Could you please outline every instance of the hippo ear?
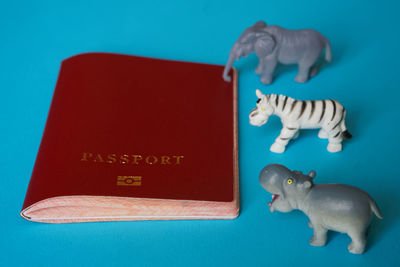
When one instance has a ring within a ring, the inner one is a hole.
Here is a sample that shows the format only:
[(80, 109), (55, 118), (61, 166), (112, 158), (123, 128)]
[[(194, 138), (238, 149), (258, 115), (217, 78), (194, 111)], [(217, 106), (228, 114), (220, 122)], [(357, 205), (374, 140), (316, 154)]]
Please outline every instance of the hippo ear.
[(308, 175), (309, 177), (314, 178), (316, 176), (316, 172), (313, 170), (311, 170)]
[(312, 186), (312, 182), (310, 181), (305, 181), (302, 185), (303, 188), (307, 189), (311, 187)]

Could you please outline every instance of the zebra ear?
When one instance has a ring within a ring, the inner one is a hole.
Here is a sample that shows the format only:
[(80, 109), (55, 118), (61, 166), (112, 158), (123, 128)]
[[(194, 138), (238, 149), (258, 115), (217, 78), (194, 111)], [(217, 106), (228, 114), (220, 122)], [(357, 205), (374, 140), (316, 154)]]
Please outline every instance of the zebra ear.
[(262, 93), (259, 89), (256, 89), (256, 95), (258, 98), (262, 98), (263, 94)]

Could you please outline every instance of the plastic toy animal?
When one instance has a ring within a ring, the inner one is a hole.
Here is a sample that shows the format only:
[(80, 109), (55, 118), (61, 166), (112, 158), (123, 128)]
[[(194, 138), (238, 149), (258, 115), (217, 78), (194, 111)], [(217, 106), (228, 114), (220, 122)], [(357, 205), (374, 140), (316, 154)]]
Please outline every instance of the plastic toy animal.
[(276, 115), (280, 117), (283, 127), (279, 136), (270, 148), (271, 151), (277, 153), (283, 153), (289, 140), (297, 138), (299, 129), (312, 128), (321, 128), (317, 137), (324, 139), (329, 139), (329, 143), (326, 149), (330, 152), (338, 152), (342, 150), (342, 140), (352, 138), (351, 134), (346, 130), (345, 122), (346, 110), (340, 103), (334, 100), (301, 101), (282, 95), (271, 94), (269, 95), (264, 95), (257, 88), (256, 93), (258, 99), (256, 108), (251, 111), (249, 117), (251, 125), (260, 126), (267, 123), (270, 115)]
[(296, 82), (302, 83), (306, 82), (309, 78), (317, 74), (318, 70), (315, 64), (323, 49), (325, 48), (325, 60), (330, 63), (332, 59), (331, 48), (328, 39), (315, 30), (308, 29), (298, 30), (288, 30), (275, 25), (267, 26), (264, 21), (259, 21), (252, 26), (246, 29), (235, 43), (230, 52), (229, 58), (223, 73), (223, 80), (230, 81), (231, 79), (228, 73), (233, 64), (235, 59), (238, 59), (243, 56), (245, 57), (254, 51), (259, 59), (259, 64), (255, 71), (257, 74), (261, 74), (261, 82), (265, 84), (272, 84), (273, 77), (273, 73), (278, 62), (284, 64), (298, 64), (299, 70), (298, 74), (295, 78)]
[(315, 171), (310, 171), (309, 175), (305, 175), (299, 171), (291, 171), (282, 165), (276, 164), (272, 164), (263, 168), (259, 176), (260, 183), (265, 190), (272, 194), (273, 200), (268, 203), (271, 211), (291, 212), (294, 208), (300, 210), (306, 214), (310, 220), (309, 225), (314, 230), (314, 234), (310, 241), (311, 246), (324, 246), (327, 241), (327, 231), (332, 230), (348, 234), (352, 241), (348, 247), (349, 252), (359, 254), (364, 252), (366, 244), (366, 232), (373, 213), (381, 220), (383, 217), (375, 201), (365, 192), (355, 187), (338, 184), (314, 184), (313, 179), (316, 175)]

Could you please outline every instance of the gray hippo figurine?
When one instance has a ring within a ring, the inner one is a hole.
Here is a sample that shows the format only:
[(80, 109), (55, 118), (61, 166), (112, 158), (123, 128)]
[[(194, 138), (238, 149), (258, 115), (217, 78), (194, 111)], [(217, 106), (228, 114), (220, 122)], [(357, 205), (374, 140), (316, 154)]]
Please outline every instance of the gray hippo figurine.
[(274, 70), (278, 63), (287, 64), (297, 64), (299, 68), (299, 72), (295, 79), (296, 82), (305, 83), (309, 78), (317, 74), (316, 62), (324, 48), (325, 50), (325, 60), (330, 63), (332, 59), (331, 47), (328, 39), (315, 30), (310, 29), (294, 30), (290, 30), (274, 25), (268, 26), (264, 21), (258, 21), (253, 26), (246, 28), (231, 49), (228, 61), (223, 72), (223, 80), (228, 81), (232, 80), (228, 74), (235, 60), (241, 57), (247, 57), (250, 53), (255, 52), (259, 59), (259, 64), (255, 71), (257, 74), (261, 74), (261, 82), (265, 84), (272, 83)]
[(348, 247), (349, 252), (356, 254), (360, 254), (364, 252), (366, 245), (366, 232), (372, 217), (373, 212), (379, 219), (383, 218), (377, 205), (373, 199), (365, 192), (355, 187), (339, 184), (314, 184), (313, 180), (316, 175), (316, 171), (311, 171), (307, 176), (299, 171), (291, 171), (283, 165), (277, 164), (272, 164), (263, 168), (259, 176), (260, 183), (264, 189), (272, 194), (273, 200), (268, 203), (271, 211), (291, 212), (294, 208), (300, 210), (306, 214), (310, 220), (309, 225), (314, 230), (314, 234), (310, 241), (311, 246), (324, 246), (327, 241), (327, 231), (332, 230), (348, 234), (352, 241)]

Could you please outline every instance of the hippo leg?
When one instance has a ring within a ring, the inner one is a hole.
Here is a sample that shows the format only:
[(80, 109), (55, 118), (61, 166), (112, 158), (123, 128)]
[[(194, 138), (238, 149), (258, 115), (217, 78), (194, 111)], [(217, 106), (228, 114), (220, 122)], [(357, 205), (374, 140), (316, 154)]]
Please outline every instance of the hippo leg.
[(327, 240), (327, 229), (320, 225), (316, 225), (312, 223), (312, 224), (314, 227), (314, 234), (312, 238), (310, 240), (310, 245), (315, 246), (323, 246), (326, 244)]
[(352, 240), (352, 242), (348, 245), (348, 249), (350, 253), (357, 254), (361, 254), (364, 252), (366, 245), (366, 236), (365, 231), (361, 232), (354, 232), (356, 231), (348, 233), (348, 234)]

